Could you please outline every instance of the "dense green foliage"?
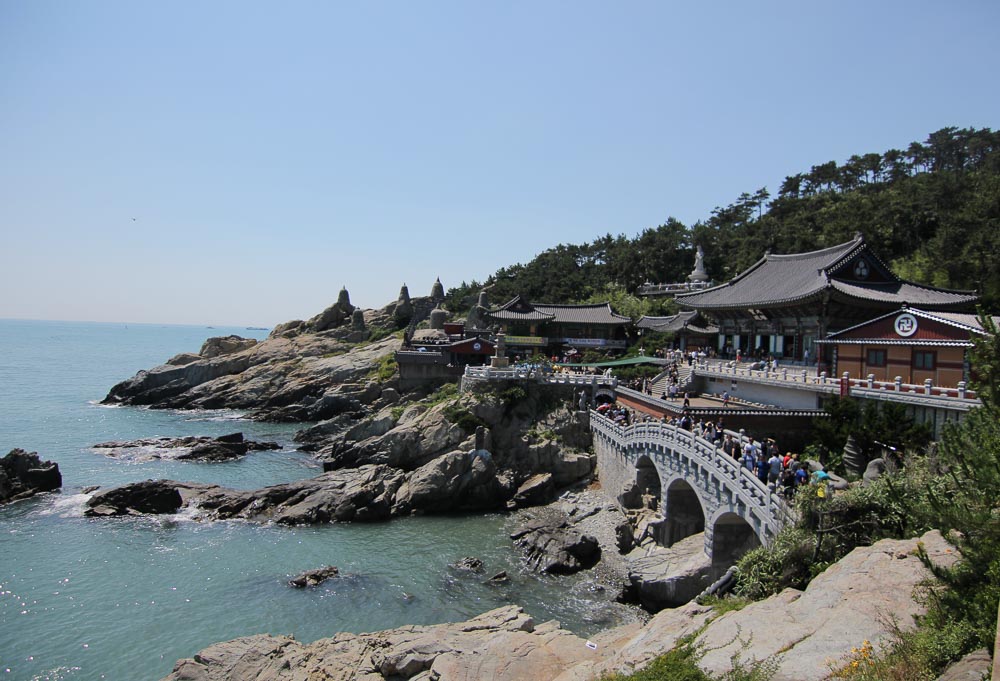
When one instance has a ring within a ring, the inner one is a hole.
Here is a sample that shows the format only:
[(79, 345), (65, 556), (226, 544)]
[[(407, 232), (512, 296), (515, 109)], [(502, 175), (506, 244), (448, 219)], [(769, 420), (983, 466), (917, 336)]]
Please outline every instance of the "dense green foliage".
[(766, 188), (743, 194), (731, 205), (715, 209), (707, 219), (688, 226), (673, 218), (632, 238), (608, 234), (585, 244), (561, 244), (545, 251), (527, 263), (501, 268), (484, 282), (465, 283), (449, 291), (447, 307), (457, 313), (469, 310), (482, 286), (491, 286), (491, 302), (500, 303), (520, 294), (536, 302), (560, 303), (612, 298), (614, 290), (633, 292), (644, 282), (664, 283), (684, 281), (693, 266), (696, 244), (704, 247), (707, 272), (717, 281), (726, 281), (758, 260), (768, 250), (778, 253), (804, 252), (848, 241), (859, 230), (900, 277), (926, 284), (950, 288), (979, 290), (989, 310), (1000, 304), (1000, 132), (949, 127), (930, 134), (924, 143), (913, 142), (907, 149), (855, 155), (842, 164), (831, 161), (785, 178), (774, 199)]

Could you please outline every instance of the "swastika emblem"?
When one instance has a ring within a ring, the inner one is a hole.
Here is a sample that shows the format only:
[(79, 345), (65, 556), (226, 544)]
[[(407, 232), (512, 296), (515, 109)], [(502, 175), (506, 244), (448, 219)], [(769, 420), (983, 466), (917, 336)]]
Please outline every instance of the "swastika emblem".
[(917, 330), (918, 325), (917, 320), (912, 314), (905, 313), (898, 316), (895, 321), (894, 326), (895, 331), (899, 336), (906, 337), (912, 336)]

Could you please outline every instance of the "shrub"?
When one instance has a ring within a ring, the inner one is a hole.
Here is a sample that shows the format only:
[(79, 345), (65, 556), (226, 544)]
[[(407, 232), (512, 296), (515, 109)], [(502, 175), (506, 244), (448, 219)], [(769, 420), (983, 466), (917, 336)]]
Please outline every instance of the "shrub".
[(380, 358), (373, 372), (374, 376), (378, 381), (383, 382), (391, 380), (396, 374), (398, 370), (398, 365), (394, 354), (389, 354)]

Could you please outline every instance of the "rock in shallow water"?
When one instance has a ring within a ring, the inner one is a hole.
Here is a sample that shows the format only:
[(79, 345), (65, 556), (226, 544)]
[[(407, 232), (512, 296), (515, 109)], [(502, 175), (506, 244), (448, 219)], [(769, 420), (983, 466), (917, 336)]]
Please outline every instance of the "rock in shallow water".
[(306, 571), (289, 580), (288, 585), (298, 588), (312, 587), (318, 585), (329, 579), (339, 576), (339, 569), (334, 566), (325, 566), (325, 567), (312, 570)]
[(28, 452), (22, 449), (13, 449), (0, 460), (0, 503), (4, 503), (30, 497), (38, 493), (58, 489), (62, 484), (61, 474), (56, 463), (48, 461), (42, 461), (36, 452)]

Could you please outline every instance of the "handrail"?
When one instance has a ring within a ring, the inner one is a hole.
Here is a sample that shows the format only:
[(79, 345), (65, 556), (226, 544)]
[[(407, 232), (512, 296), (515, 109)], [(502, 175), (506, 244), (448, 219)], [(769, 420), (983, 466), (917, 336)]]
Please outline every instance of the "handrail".
[(842, 377), (828, 376), (825, 371), (815, 374), (806, 369), (792, 369), (786, 366), (773, 370), (767, 369), (759, 370), (737, 365), (699, 361), (695, 366), (696, 375), (747, 380), (756, 383), (784, 386), (794, 386), (828, 394), (840, 394), (845, 384), (850, 392), (862, 397), (895, 401), (948, 403), (966, 409), (980, 404), (975, 392), (967, 387), (963, 380), (954, 388), (936, 386), (929, 378), (922, 384), (905, 384), (899, 376), (893, 381), (876, 381), (873, 374), (864, 379), (851, 378), (846, 371)]
[(476, 367), (467, 365), (463, 377), (473, 380), (493, 381), (514, 380), (533, 380), (541, 384), (556, 385), (575, 385), (617, 387), (618, 379), (612, 376), (566, 371), (552, 372), (539, 369), (518, 368), (500, 369), (487, 366)]
[[(779, 495), (767, 484), (762, 482), (736, 459), (726, 454), (713, 443), (676, 425), (657, 422), (643, 422), (625, 426), (619, 425), (592, 409), (590, 423), (594, 432), (624, 448), (630, 445), (654, 445), (661, 444), (679, 446), (707, 467), (713, 469), (720, 477), (732, 483), (731, 489), (746, 507), (756, 508), (765, 513), (770, 530), (774, 535), (791, 517), (791, 509)], [(726, 430), (739, 444), (741, 449), (747, 438), (745, 433)]]

